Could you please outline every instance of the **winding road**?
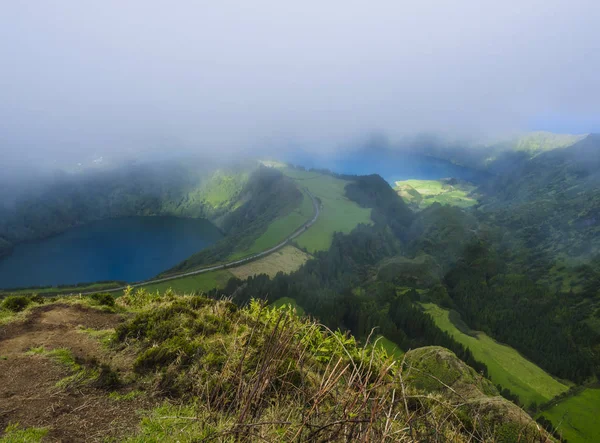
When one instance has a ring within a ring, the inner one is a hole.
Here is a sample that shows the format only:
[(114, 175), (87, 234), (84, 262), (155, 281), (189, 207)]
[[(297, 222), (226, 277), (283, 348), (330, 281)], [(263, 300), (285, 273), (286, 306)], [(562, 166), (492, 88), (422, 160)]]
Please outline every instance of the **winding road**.
[(311, 199), (314, 207), (315, 213), (314, 217), (280, 243), (266, 250), (238, 260), (222, 264), (182, 273), (171, 275), (167, 277), (157, 278), (127, 285), (116, 288), (96, 290), (97, 291), (79, 292), (73, 293), (68, 295), (80, 294), (87, 295), (100, 292), (115, 292), (124, 290), (127, 286), (134, 287), (144, 286), (150, 284), (163, 282), (180, 278), (204, 273), (216, 270), (233, 267), (268, 255), (280, 249), (286, 245), (291, 241), (303, 233), (316, 222), (320, 214), (320, 209), (318, 203), (313, 195), (305, 187), (304, 190)]

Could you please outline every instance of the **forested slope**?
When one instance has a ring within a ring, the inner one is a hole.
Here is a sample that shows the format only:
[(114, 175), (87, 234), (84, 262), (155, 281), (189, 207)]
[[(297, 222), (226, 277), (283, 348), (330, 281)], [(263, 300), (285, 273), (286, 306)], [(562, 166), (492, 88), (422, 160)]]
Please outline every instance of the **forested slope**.
[(258, 164), (254, 162), (225, 167), (205, 164), (198, 160), (153, 163), (123, 166), (115, 169), (67, 174), (58, 174), (41, 189), (21, 195), (13, 202), (0, 206), (0, 238), (14, 244), (23, 241), (41, 238), (61, 232), (71, 227), (106, 218), (140, 215), (171, 215), (209, 219), (221, 227), (223, 216), (240, 203), (241, 194), (252, 173), (257, 170)]
[[(167, 273), (191, 269), (198, 266), (214, 264), (224, 260), (234, 252), (247, 250), (259, 236), (268, 229), (269, 224), (273, 222), (279, 217), (285, 216), (302, 203), (303, 194), (292, 181), (277, 170), (272, 168), (261, 167), (258, 171), (253, 174), (238, 195), (236, 206), (221, 217), (220, 224), (227, 234), (225, 238), (214, 245), (192, 256), (167, 272)], [(294, 226), (290, 233), (301, 226)]]

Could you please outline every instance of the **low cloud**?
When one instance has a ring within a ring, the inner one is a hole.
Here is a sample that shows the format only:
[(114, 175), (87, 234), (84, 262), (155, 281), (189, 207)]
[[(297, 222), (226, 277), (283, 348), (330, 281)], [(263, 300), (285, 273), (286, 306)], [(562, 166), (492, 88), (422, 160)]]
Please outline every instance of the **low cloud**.
[[(0, 17), (0, 92), (0, 150), (5, 164), (57, 164), (90, 161), (98, 157), (131, 157), (188, 151), (230, 156), (263, 150), (299, 149), (330, 150), (375, 131), (396, 138), (424, 131), (475, 135), (537, 129), (583, 132), (598, 130), (600, 93), (600, 4), (591, 0), (540, 0), (495, 2), (475, 0), (402, 2), (384, 1), (281, 2), (123, 1), (83, 2), (57, 0), (46, 2), (5, 2)], [(587, 122), (582, 126), (563, 122)]]

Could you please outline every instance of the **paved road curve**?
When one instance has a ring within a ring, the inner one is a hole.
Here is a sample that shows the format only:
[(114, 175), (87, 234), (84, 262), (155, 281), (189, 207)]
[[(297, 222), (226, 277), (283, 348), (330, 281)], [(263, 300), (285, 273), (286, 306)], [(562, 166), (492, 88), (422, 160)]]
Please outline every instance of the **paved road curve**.
[(120, 287), (111, 289), (83, 292), (72, 293), (71, 295), (76, 294), (86, 295), (101, 292), (115, 292), (124, 290), (127, 286), (136, 287), (144, 286), (150, 284), (172, 280), (188, 276), (200, 274), (216, 270), (228, 268), (236, 266), (256, 259), (270, 254), (285, 246), (291, 241), (303, 233), (316, 222), (320, 214), (320, 208), (314, 196), (305, 187), (304, 191), (308, 194), (312, 201), (315, 210), (315, 214), (313, 218), (279, 244), (271, 248), (245, 258), (227, 263), (173, 275), (167, 277), (157, 278)]

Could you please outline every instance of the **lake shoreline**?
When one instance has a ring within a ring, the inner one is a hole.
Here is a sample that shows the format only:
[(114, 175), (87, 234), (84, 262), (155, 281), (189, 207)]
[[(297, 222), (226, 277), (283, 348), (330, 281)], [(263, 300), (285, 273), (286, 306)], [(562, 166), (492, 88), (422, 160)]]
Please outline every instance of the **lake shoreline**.
[[(3, 291), (39, 287), (73, 286), (101, 281), (126, 281), (146, 279), (158, 274), (191, 255), (215, 243), (225, 236), (222, 230), (208, 219), (170, 215), (109, 217), (75, 225), (55, 233), (15, 244), (11, 253), (0, 258), (0, 287)], [(79, 279), (76, 270), (83, 273)], [(54, 269), (56, 276), (48, 270)], [(23, 275), (28, 274), (27, 282)]]

